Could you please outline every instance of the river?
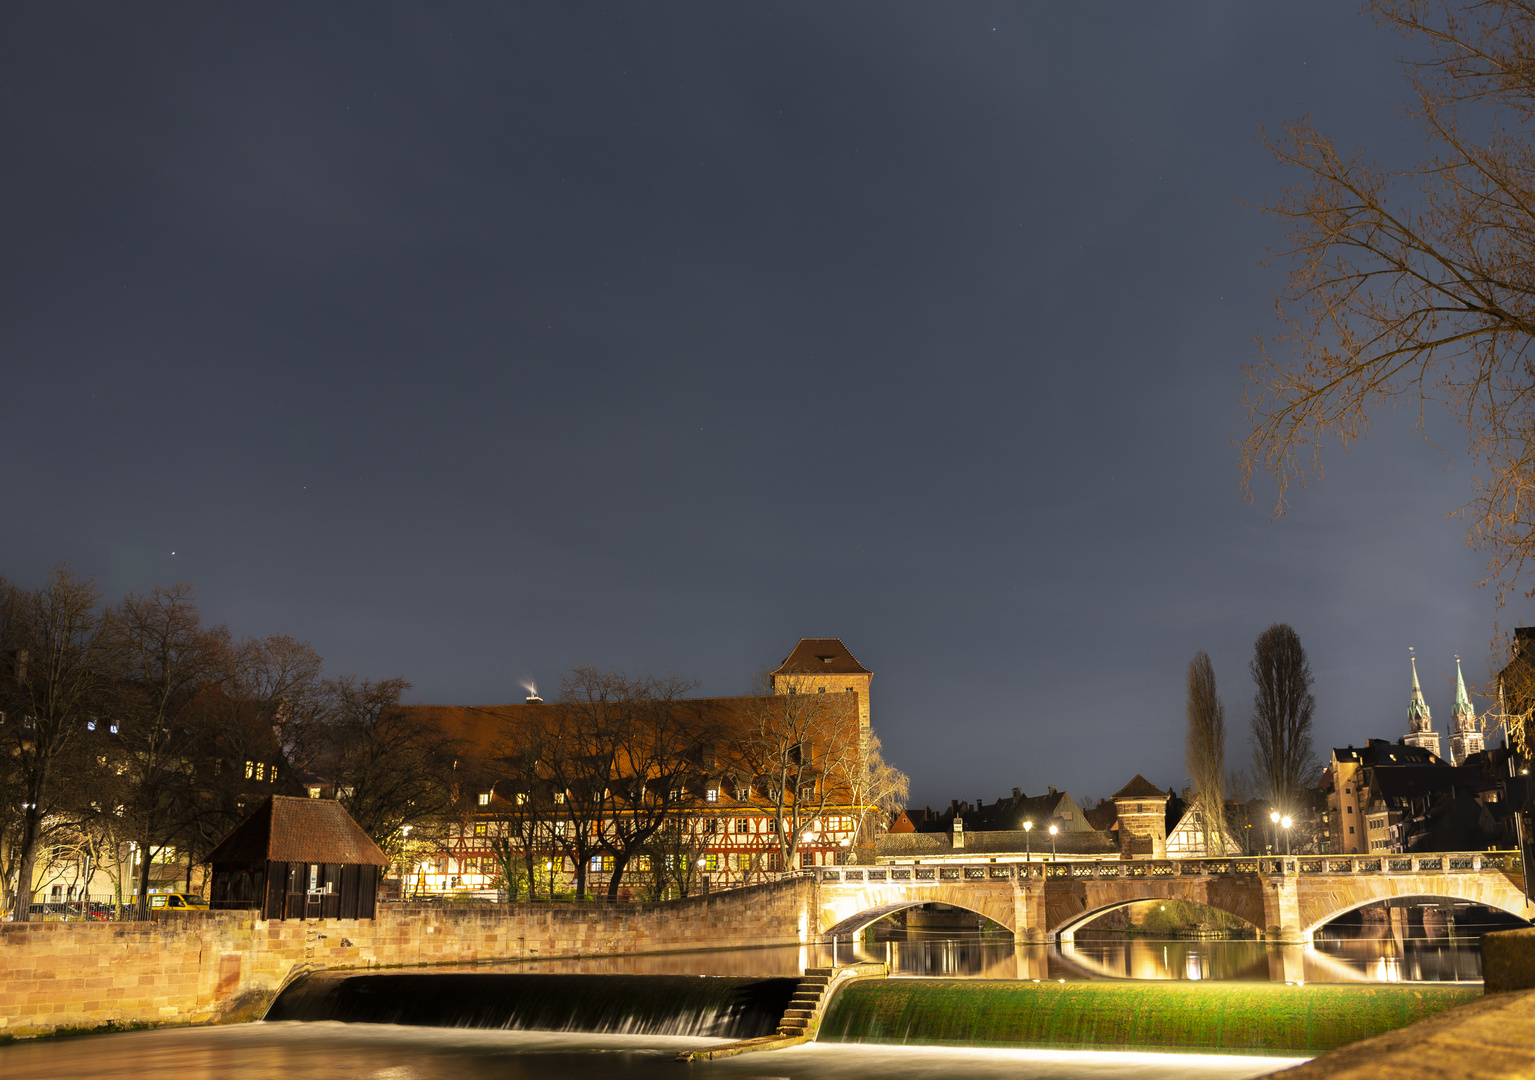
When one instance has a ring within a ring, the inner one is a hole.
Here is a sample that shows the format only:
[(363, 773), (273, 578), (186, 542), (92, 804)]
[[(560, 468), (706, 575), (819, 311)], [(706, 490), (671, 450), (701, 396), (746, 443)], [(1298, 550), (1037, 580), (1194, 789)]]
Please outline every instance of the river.
[(615, 1077), (625, 1080), (769, 1080), (776, 1077), (797, 1080), (902, 1080), (943, 1076), (947, 1080), (1102, 1080), (1123, 1077), (1145, 1080), (1229, 1080), (1260, 1075), (1295, 1063), (1290, 1059), (1187, 1055), (1020, 1051), (981, 1051), (929, 1048), (817, 1045), (682, 1065), (674, 1059), (680, 1049), (708, 1045), (721, 1040), (394, 1027), (321, 1022), (241, 1025), (237, 1027), (159, 1030), (0, 1047), (0, 1074), (8, 1080), (56, 1080), (85, 1076), (93, 1080), (427, 1080), (593, 1080)]

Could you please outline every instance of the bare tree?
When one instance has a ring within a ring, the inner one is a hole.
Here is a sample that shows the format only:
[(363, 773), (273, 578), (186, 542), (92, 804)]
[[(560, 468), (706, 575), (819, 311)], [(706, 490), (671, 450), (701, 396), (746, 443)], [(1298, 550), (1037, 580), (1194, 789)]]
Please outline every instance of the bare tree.
[(608, 882), (608, 899), (615, 901), (630, 860), (641, 853), (666, 820), (675, 814), (684, 797), (687, 776), (713, 760), (718, 732), (711, 731), (695, 704), (681, 699), (697, 686), (697, 681), (676, 676), (644, 676), (632, 679), (620, 673), (604, 673), (585, 667), (576, 669), (564, 680), (562, 695), (577, 712), (588, 713), (597, 705), (606, 719), (589, 725), (602, 759), (609, 763), (609, 777), (603, 789), (602, 825), (596, 835), (596, 845), (614, 859)]
[[(1371, 0), (1376, 18), (1428, 50), (1426, 58), (1406, 62), (1411, 114), (1430, 150), (1417, 165), (1388, 169), (1359, 150), (1341, 150), (1307, 119), (1291, 121), (1270, 147), (1280, 161), (1300, 171), (1301, 180), (1271, 209), (1287, 223), (1294, 270), (1276, 308), (1283, 328), (1263, 346), (1262, 362), (1248, 369), (1250, 434), (1241, 448), (1245, 478), (1265, 470), (1279, 482), (1277, 511), (1283, 510), (1289, 484), (1321, 475), (1321, 443), (1333, 437), (1343, 446), (1364, 435), (1375, 408), (1405, 404), (1422, 414), (1430, 403), (1442, 403), (1466, 430), (1470, 452), (1479, 464), (1468, 512), (1470, 541), (1489, 552), (1489, 576), (1508, 589), (1535, 548), (1535, 365), (1530, 345), (1535, 328), (1535, 154), (1530, 150), (1529, 127), (1535, 112), (1535, 6), (1523, 0)], [(1295, 352), (1295, 359), (1273, 356), (1274, 348)]]
[(782, 868), (792, 869), (796, 852), (808, 831), (831, 807), (850, 804), (862, 768), (860, 727), (853, 695), (819, 693), (813, 682), (788, 678), (783, 693), (774, 693), (771, 681), (762, 677), (757, 695), (751, 701), (743, 730), (737, 736), (734, 751), (738, 769), (753, 779), (770, 805)]
[(46, 831), (80, 801), (80, 785), (93, 783), (97, 773), (82, 744), (92, 718), (105, 712), (117, 669), (118, 641), (114, 619), (100, 604), (101, 596), (95, 582), (60, 566), (49, 571), (46, 585), (29, 592), (0, 581), (0, 653), (9, 659), (9, 677), (0, 680), (0, 711), (6, 719), (0, 734), (20, 798), (15, 845), (16, 880), (12, 887), (14, 919), (25, 922), (29, 917), (36, 860)]
[(451, 809), (459, 792), (455, 791), (454, 774), (460, 745), (434, 725), (396, 707), (410, 684), (399, 677), (374, 682), (349, 676), (329, 681), (325, 686), (329, 702), (323, 730), (306, 736), (319, 746), (313, 762), (335, 785), (338, 799), (365, 832), (382, 847), (390, 844), (403, 827), (443, 815)]
[(1198, 816), (1205, 855), (1225, 855), (1225, 802), (1223, 786), (1225, 771), (1225, 710), (1217, 692), (1215, 676), (1208, 654), (1201, 650), (1190, 661), (1187, 674), (1187, 705), (1186, 762), (1195, 793), (1192, 809)]
[(114, 749), (125, 823), (142, 856), (137, 873), (138, 917), (148, 919), (151, 869), (154, 858), (179, 837), (193, 832), (201, 807), (195, 795), (195, 750), (202, 740), (200, 726), (205, 714), (198, 707), (199, 694), (219, 679), (229, 647), (229, 635), (223, 627), (204, 630), (190, 585), (154, 588), (148, 595), (129, 594), (117, 607), (116, 618), (121, 638), (122, 674), (115, 687), (113, 706), (119, 734)]
[(1311, 730), (1315, 703), (1308, 660), (1297, 633), (1287, 624), (1275, 623), (1256, 638), (1250, 670), (1256, 686), (1251, 724), (1255, 776), (1264, 796), (1283, 812), (1296, 813), (1300, 808), (1300, 792), (1316, 783), (1318, 768), (1312, 746)]
[(872, 820), (884, 826), (904, 807), (910, 791), (910, 781), (906, 774), (885, 762), (882, 755), (882, 743), (877, 734), (870, 731), (865, 744), (866, 759), (863, 768), (853, 770), (850, 785), (854, 804), (858, 811), (855, 817), (855, 829), (852, 845), (855, 850), (876, 838), (865, 834)]

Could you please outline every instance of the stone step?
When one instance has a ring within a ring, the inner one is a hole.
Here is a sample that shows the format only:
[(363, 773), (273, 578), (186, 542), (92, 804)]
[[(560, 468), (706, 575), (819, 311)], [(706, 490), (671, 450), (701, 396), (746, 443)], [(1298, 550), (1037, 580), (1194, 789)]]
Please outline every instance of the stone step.
[(826, 976), (804, 976), (799, 982), (800, 986), (814, 985), (824, 986), (829, 985), (831, 978)]
[(834, 972), (834, 968), (830, 967), (814, 967), (810, 968), (806, 968), (804, 972), (805, 976), (831, 976)]
[(781, 1021), (779, 1026), (780, 1030), (791, 1030), (798, 1031), (802, 1030), (808, 1026), (807, 1021), (801, 1018), (786, 1018)]
[(814, 1010), (806, 1009), (794, 1009), (786, 1009), (783, 1015), (783, 1020), (797, 1019), (795, 1018), (807, 1020), (814, 1015)]
[(789, 1000), (788, 1006), (795, 1008), (803, 1007), (812, 1008), (818, 1007), (822, 999), (820, 995), (807, 996), (805, 995), (796, 995)]

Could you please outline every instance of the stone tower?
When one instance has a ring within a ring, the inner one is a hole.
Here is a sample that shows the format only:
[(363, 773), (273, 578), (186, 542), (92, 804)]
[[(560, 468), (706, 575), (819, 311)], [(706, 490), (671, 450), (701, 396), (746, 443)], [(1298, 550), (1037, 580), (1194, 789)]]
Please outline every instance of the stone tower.
[(1137, 774), (1127, 785), (1111, 797), (1115, 805), (1118, 819), (1122, 859), (1166, 859), (1166, 807), (1171, 793), (1162, 791), (1149, 783), (1143, 776)]
[(1475, 710), (1470, 703), (1461, 671), (1460, 659), (1457, 655), (1457, 689), (1449, 742), (1451, 764), (1463, 764), (1468, 757), (1484, 750), (1484, 737), (1476, 722)]
[(775, 693), (856, 693), (860, 727), (866, 731), (870, 722), (869, 692), (872, 673), (862, 666), (838, 638), (801, 639), (780, 667), (771, 673), (772, 686)]
[(1424, 698), (1416, 671), (1415, 659), (1410, 648), (1410, 660), (1412, 667), (1412, 678), (1409, 708), (1409, 733), (1402, 739), (1405, 744), (1426, 749), (1436, 756), (1440, 756), (1440, 735), (1433, 730), (1430, 710)]

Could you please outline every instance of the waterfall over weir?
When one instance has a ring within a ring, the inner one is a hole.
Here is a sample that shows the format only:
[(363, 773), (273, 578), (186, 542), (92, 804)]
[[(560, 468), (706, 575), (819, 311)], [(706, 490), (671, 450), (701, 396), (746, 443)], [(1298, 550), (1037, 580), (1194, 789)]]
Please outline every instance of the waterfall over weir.
[(793, 978), (762, 978), (625, 975), (473, 973), (357, 975), (317, 974), (301, 978), (282, 991), (265, 1016), (266, 1021), (332, 1021), (423, 1026), (718, 1037), (744, 1039), (773, 1033), (797, 985)]

